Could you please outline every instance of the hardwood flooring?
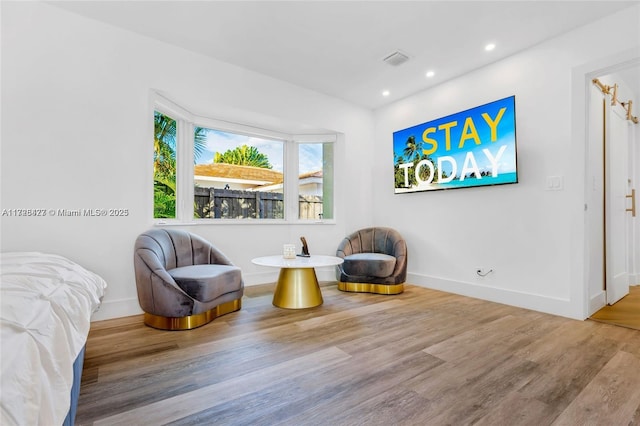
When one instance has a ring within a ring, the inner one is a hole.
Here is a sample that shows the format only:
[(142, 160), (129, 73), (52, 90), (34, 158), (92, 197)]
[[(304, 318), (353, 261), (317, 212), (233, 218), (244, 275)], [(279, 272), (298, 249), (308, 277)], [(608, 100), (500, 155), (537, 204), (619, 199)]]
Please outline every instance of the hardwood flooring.
[(629, 294), (624, 297), (613, 305), (604, 307), (592, 315), (589, 319), (635, 329), (640, 331), (640, 286), (631, 286), (629, 289)]
[(409, 285), (403, 294), (391, 296), (339, 292), (334, 283), (323, 283), (324, 305), (306, 310), (284, 310), (271, 305), (272, 286), (247, 287), (242, 309), (192, 331), (159, 331), (142, 325), (142, 315), (94, 323), (89, 336), (76, 424), (83, 425), (533, 425), (640, 425), (640, 331), (592, 321), (578, 321)]

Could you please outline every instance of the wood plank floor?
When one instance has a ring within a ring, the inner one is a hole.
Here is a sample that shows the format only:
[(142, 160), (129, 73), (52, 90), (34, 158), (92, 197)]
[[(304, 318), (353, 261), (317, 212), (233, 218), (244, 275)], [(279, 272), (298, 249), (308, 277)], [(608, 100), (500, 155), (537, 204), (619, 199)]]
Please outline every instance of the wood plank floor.
[(338, 292), (335, 283), (323, 283), (324, 305), (307, 310), (285, 310), (271, 306), (272, 286), (248, 287), (241, 311), (218, 318), (206, 326), (186, 332), (159, 331), (143, 326), (141, 316), (94, 322), (88, 339), (77, 421), (78, 425), (534, 425), (640, 425), (640, 331), (592, 321), (578, 321), (408, 285), (404, 294), (389, 296)]
[(624, 297), (613, 305), (608, 305), (599, 310), (589, 318), (593, 320), (608, 323), (640, 330), (640, 286), (631, 286), (629, 289), (629, 294)]

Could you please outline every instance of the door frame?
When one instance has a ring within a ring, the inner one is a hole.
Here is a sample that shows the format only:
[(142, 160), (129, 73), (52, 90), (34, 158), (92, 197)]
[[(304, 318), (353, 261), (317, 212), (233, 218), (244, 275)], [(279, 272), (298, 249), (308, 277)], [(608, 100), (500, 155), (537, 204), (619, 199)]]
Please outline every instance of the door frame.
[[(576, 190), (571, 193), (571, 209), (572, 225), (570, 232), (571, 236), (570, 273), (570, 304), (574, 310), (571, 314), (575, 317), (585, 319), (598, 309), (606, 304), (605, 292), (594, 297), (590, 295), (588, 278), (589, 268), (589, 254), (587, 245), (589, 233), (593, 231), (588, 227), (589, 179), (589, 142), (588, 138), (589, 114), (588, 102), (590, 86), (593, 78), (613, 73), (620, 70), (635, 66), (640, 66), (640, 46), (604, 57), (594, 61), (572, 68), (572, 113), (571, 120), (572, 136), (571, 147), (577, 161), (572, 166), (574, 179), (568, 182), (576, 185)], [(603, 233), (603, 227), (598, 231)]]

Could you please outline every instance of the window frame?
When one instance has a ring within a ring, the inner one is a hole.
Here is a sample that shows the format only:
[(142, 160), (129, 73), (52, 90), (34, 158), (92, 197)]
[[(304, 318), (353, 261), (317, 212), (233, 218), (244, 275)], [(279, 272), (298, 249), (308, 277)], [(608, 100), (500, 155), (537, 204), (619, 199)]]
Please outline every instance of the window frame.
[[(302, 134), (286, 133), (254, 126), (194, 114), (158, 93), (152, 95), (152, 115), (156, 111), (176, 120), (176, 218), (154, 218), (153, 189), (149, 191), (151, 200), (150, 205), (150, 215), (155, 225), (167, 226), (172, 225), (269, 224), (335, 224), (336, 210), (335, 173), (336, 165), (334, 156), (333, 170), (332, 219), (299, 219), (299, 192), (298, 182), (299, 170), (299, 145), (306, 143), (334, 143), (334, 154), (338, 139), (337, 134), (330, 132), (326, 133)], [(194, 218), (194, 132), (196, 126), (232, 133), (263, 138), (283, 142), (284, 155), (283, 162), (284, 186), (284, 219), (256, 219), (252, 218), (234, 219)], [(149, 180), (153, 185), (153, 177)]]
[[(293, 179), (292, 186), (294, 186), (296, 191), (294, 199), (299, 200), (299, 191), (298, 178), (300, 174), (299, 167), (299, 155), (300, 151), (299, 146), (305, 144), (322, 144), (329, 143), (333, 144), (333, 167), (331, 171), (332, 191), (332, 200), (331, 204), (332, 212), (330, 219), (324, 219), (324, 200), (323, 203), (323, 219), (299, 219), (299, 203), (295, 203), (298, 207), (294, 213), (298, 222), (303, 223), (328, 222), (334, 222), (336, 212), (335, 211), (336, 192), (335, 177), (336, 159), (335, 155), (336, 151), (337, 135), (333, 134), (306, 134), (302, 135), (298, 135), (293, 135), (293, 141), (296, 145), (297, 149), (295, 151), (296, 157), (292, 160), (296, 168), (296, 172)], [(326, 172), (323, 165), (323, 179)]]

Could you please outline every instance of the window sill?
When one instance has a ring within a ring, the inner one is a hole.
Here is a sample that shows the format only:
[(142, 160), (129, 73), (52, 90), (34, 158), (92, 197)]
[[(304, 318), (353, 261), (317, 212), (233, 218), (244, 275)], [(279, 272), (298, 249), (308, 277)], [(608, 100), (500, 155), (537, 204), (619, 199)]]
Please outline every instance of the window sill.
[(153, 226), (163, 227), (180, 226), (201, 226), (212, 225), (216, 226), (227, 225), (336, 225), (336, 220), (324, 220), (318, 221), (304, 220), (291, 221), (272, 219), (215, 219), (211, 220), (205, 219), (198, 219), (200, 220), (188, 221), (172, 220), (154, 221)]

